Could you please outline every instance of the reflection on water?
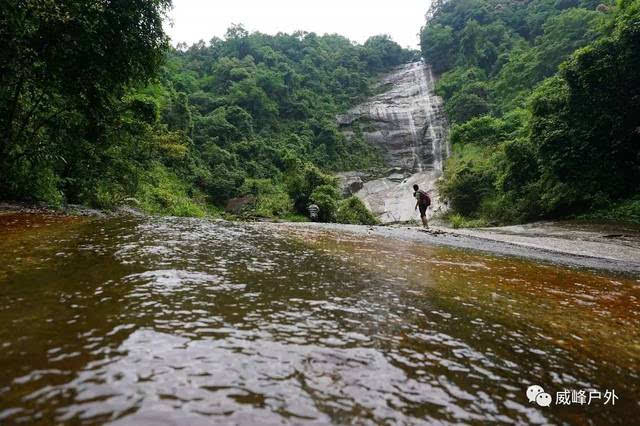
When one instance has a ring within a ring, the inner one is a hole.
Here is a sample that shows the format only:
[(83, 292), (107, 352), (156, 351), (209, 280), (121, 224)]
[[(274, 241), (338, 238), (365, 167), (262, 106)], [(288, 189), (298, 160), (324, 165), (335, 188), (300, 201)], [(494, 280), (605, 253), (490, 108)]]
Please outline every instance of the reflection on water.
[[(311, 231), (292, 231), (268, 225), (252, 226), (173, 218), (77, 220), (5, 215), (0, 222), (0, 393), (0, 422), (155, 424), (268, 423), (282, 422), (355, 423), (509, 422), (532, 423), (624, 423), (640, 414), (640, 285), (637, 280), (403, 242)], [(539, 384), (552, 393), (566, 389), (615, 389), (620, 398), (614, 405), (534, 407), (524, 393), (529, 384)]]

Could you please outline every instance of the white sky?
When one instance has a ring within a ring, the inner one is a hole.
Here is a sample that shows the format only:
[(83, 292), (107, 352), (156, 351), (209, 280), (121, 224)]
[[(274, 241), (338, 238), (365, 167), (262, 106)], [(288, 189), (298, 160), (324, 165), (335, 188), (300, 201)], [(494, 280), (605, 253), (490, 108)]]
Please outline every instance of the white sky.
[(368, 37), (378, 34), (389, 34), (397, 42), (404, 47), (418, 48), (418, 34), (424, 23), (424, 17), (430, 0), (221, 0), (173, 0), (174, 8), (170, 15), (173, 26), (167, 23), (166, 30), (170, 36), (174, 45), (183, 41), (191, 44), (202, 39), (207, 42), (214, 36), (222, 37), (232, 23), (243, 24), (247, 30), (271, 34), (301, 30), (322, 34), (327, 33), (338, 33), (360, 43), (364, 42)]

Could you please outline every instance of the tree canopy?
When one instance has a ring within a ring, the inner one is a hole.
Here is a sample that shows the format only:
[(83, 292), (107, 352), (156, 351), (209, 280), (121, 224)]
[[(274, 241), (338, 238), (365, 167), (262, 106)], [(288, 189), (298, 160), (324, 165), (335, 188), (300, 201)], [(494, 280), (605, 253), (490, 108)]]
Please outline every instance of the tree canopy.
[[(23, 0), (4, 2), (0, 8), (0, 38), (6, 48), (0, 54), (0, 194), (1, 198), (54, 203), (85, 203), (101, 207), (112, 207), (133, 196), (149, 211), (177, 214), (198, 214), (224, 206), (229, 198), (252, 195), (256, 201), (252, 211), (267, 215), (305, 210), (289, 189), (310, 167), (318, 173), (381, 166), (381, 155), (360, 137), (348, 142), (338, 129), (334, 117), (370, 94), (376, 75), (417, 57), (417, 52), (404, 50), (387, 35), (372, 36), (362, 46), (336, 34), (322, 35), (305, 32), (271, 35), (249, 32), (239, 24), (228, 29), (224, 38), (171, 48), (161, 26), (165, 13), (171, 5), (169, 0), (104, 2)], [(331, 198), (338, 192), (325, 190)]]
[(447, 164), (442, 191), (450, 199), (454, 210), (472, 218), (482, 218), (491, 222), (513, 222), (546, 217), (560, 217), (621, 208), (629, 221), (640, 216), (640, 143), (637, 83), (640, 72), (640, 43), (637, 35), (639, 2), (635, 0), (622, 1), (615, 4), (576, 0), (534, 1), (523, 3), (507, 3), (497, 0), (452, 0), (445, 3), (436, 3), (421, 34), (422, 53), (440, 75), (437, 91), (445, 99), (445, 109), (452, 124), (451, 140), (454, 154)]
[[(106, 154), (110, 134), (117, 129), (116, 120), (123, 96), (134, 85), (144, 83), (154, 76), (161, 65), (168, 42), (162, 28), (162, 18), (170, 4), (168, 0), (139, 0), (104, 2), (25, 0), (7, 0), (0, 7), (0, 38), (3, 48), (0, 52), (0, 164), (4, 172), (0, 174), (1, 196), (20, 198), (43, 191), (58, 198), (60, 179), (68, 177), (64, 171), (76, 167), (84, 168), (87, 174), (93, 173), (89, 163)], [(73, 194), (73, 183), (69, 180), (66, 190)]]

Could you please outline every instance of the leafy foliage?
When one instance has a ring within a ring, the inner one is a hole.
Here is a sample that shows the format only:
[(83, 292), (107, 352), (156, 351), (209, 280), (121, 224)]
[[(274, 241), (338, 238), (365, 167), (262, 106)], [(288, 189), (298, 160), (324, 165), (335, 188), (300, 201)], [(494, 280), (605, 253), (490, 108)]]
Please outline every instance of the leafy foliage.
[[(300, 213), (305, 213), (309, 204), (313, 203), (312, 196), (313, 192), (319, 187), (334, 188), (337, 194), (337, 179), (329, 175), (324, 173), (314, 166), (309, 164), (300, 167), (300, 162), (288, 171), (285, 177), (285, 182), (288, 192), (294, 203), (296, 210)], [(336, 194), (334, 197), (331, 191), (332, 198), (336, 200), (339, 198)]]
[[(161, 63), (168, 43), (162, 28), (162, 16), (170, 4), (169, 0), (106, 2), (7, 0), (0, 5), (0, 41), (4, 47), (0, 53), (0, 173), (0, 196), (8, 198), (27, 198), (60, 201), (65, 197), (76, 198), (90, 192), (110, 166), (105, 165), (113, 154), (115, 141), (122, 140), (123, 149), (136, 157), (135, 148), (128, 145), (133, 134), (146, 132), (144, 123), (131, 123), (122, 99), (132, 85), (143, 83), (154, 75)], [(42, 176), (34, 186), (48, 189), (40, 191), (26, 183), (33, 176)], [(139, 109), (140, 104), (131, 103), (129, 107)]]
[(454, 125), (451, 132), (451, 143), (456, 144), (474, 143), (480, 145), (496, 145), (506, 138), (506, 127), (504, 121), (488, 115), (487, 116), (477, 117), (465, 122), (464, 124)]
[(326, 222), (335, 222), (338, 208), (338, 202), (340, 195), (337, 189), (334, 185), (321, 185), (314, 189), (310, 197), (310, 201), (316, 204), (319, 208), (318, 216), (321, 221)]
[[(533, 1), (525, 4), (505, 3), (494, 0), (452, 0), (436, 7), (422, 33), (422, 53), (442, 75), (436, 91), (445, 98), (445, 110), (454, 124), (451, 133), (454, 154), (448, 162), (441, 190), (449, 199), (455, 216), (509, 222), (600, 212), (607, 206), (636, 206), (625, 199), (635, 199), (640, 189), (640, 122), (640, 94), (637, 82), (640, 76), (640, 1), (626, 0), (614, 5), (575, 0)], [(634, 211), (626, 207), (616, 211), (625, 213)], [(630, 213), (627, 220), (637, 220)]]
[(170, 49), (161, 22), (171, 0), (101, 2), (5, 1), (0, 7), (0, 39), (5, 47), (0, 54), (0, 197), (53, 203), (82, 202), (109, 209), (135, 195), (146, 210), (160, 214), (201, 215), (211, 203), (223, 207), (230, 198), (253, 192), (260, 181), (255, 213), (269, 217), (303, 213), (313, 194), (327, 202), (327, 220), (334, 220), (337, 208), (336, 183), (325, 171), (371, 167), (382, 163), (378, 151), (359, 138), (349, 143), (338, 130), (334, 116), (370, 94), (373, 80), (377, 74), (415, 58), (418, 53), (404, 50), (386, 35), (373, 36), (361, 46), (341, 36), (301, 32), (273, 35), (247, 32), (242, 26), (231, 26), (223, 38)]
[(378, 224), (378, 221), (359, 198), (353, 196), (341, 201), (340, 202), (336, 214), (336, 220), (338, 223), (349, 224), (353, 224), (374, 225)]
[(484, 158), (482, 148), (475, 145), (468, 145), (456, 146), (445, 173), (445, 179), (440, 188), (441, 195), (449, 200), (451, 206), (455, 211), (467, 216), (472, 216), (479, 210), (484, 197), (492, 193), (494, 173), (490, 165), (490, 159)]

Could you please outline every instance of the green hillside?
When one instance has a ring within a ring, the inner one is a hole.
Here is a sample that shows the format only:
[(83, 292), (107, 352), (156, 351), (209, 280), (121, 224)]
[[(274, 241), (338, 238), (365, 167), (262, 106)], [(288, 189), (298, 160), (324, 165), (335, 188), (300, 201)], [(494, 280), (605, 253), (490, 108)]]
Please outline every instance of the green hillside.
[(0, 39), (7, 48), (0, 52), (0, 133), (0, 199), (35, 201), (51, 204), (80, 203), (105, 208), (136, 201), (148, 212), (179, 215), (200, 215), (222, 209), (231, 197), (248, 196), (247, 214), (262, 216), (286, 216), (303, 211), (310, 199), (323, 206), (329, 220), (336, 220), (340, 210), (345, 221), (357, 216), (362, 205), (354, 201), (340, 202), (335, 181), (327, 172), (381, 165), (379, 153), (359, 138), (348, 144), (337, 128), (334, 116), (370, 94), (376, 75), (418, 57), (418, 53), (404, 50), (387, 36), (374, 36), (361, 46), (341, 36), (304, 33), (269, 35), (247, 32), (241, 25), (230, 28), (224, 38), (170, 49), (161, 21), (170, 4), (169, 0), (118, 2), (106, 7), (66, 1), (52, 8), (41, 2), (2, 5)]
[(452, 126), (451, 139), (454, 154), (447, 164), (442, 192), (449, 200), (457, 221), (463, 223), (504, 223), (573, 216), (640, 222), (640, 1), (626, 1), (611, 4), (588, 0), (539, 0), (523, 1), (477, 0), (452, 0), (435, 4), (421, 33), (422, 54), (440, 75), (437, 91), (445, 99), (445, 108)]

